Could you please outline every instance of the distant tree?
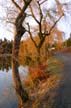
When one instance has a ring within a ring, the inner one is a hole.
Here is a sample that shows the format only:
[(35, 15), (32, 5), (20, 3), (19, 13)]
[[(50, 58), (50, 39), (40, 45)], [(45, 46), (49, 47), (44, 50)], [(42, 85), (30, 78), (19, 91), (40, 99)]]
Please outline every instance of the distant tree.
[(67, 39), (66, 43), (67, 47), (70, 47), (71, 45), (71, 38), (70, 38), (68, 39)]
[(7, 40), (8, 39), (4, 38), (4, 42), (7, 42)]
[(2, 43), (2, 39), (0, 39), (0, 45)]

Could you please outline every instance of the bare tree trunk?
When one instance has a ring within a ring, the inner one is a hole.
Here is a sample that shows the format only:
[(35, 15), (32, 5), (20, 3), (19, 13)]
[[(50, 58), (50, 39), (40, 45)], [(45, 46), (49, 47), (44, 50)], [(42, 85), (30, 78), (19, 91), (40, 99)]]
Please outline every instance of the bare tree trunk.
[[(19, 51), (21, 38), (26, 31), (24, 27), (22, 25), (24, 20), (26, 16), (25, 11), (30, 3), (31, 3), (32, 0), (25, 1), (25, 0), (24, 1), (25, 3), (23, 7), (17, 17), (15, 23), (16, 29), (15, 33), (16, 32), (15, 36), (14, 37), (13, 47), (12, 54), (12, 71), (14, 86), (18, 97), (19, 103), (19, 108), (21, 108), (24, 104), (24, 103), (28, 101), (29, 97), (27, 93), (22, 86), (21, 79), (20, 78), (18, 69), (19, 65), (18, 59), (19, 57)], [(12, 0), (16, 7), (17, 7), (16, 2), (13, 0)]]
[[(28, 95), (25, 90), (23, 89), (22, 84), (20, 79), (20, 76), (19, 76), (19, 71), (18, 72), (19, 62), (18, 62), (19, 46), (20, 46), (20, 39), (21, 39), (21, 35), (20, 34), (16, 34), (15, 39), (13, 44), (13, 57), (12, 57), (12, 74), (13, 74), (13, 82), (14, 82), (14, 86), (19, 100), (20, 107), (21, 105), (23, 105), (24, 102), (27, 102), (28, 99), (29, 99)], [(18, 38), (18, 37), (20, 37)], [(19, 35), (20, 35), (20, 36)]]

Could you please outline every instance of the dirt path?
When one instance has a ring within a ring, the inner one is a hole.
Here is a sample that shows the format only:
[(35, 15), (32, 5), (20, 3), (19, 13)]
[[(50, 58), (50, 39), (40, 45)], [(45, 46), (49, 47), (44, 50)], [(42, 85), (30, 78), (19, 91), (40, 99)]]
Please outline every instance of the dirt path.
[(56, 54), (56, 57), (60, 59), (60, 61), (61, 59), (64, 64), (64, 67), (62, 71), (63, 77), (61, 81), (61, 82), (60, 86), (56, 92), (57, 92), (57, 96), (56, 94), (54, 105), (53, 108), (71, 108), (71, 55), (67, 54)]

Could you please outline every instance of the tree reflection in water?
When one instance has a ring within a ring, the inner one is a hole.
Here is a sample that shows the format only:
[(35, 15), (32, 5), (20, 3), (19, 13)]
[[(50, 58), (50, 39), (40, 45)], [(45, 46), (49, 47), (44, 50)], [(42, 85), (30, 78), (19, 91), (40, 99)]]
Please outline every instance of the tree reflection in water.
[(6, 57), (2, 56), (4, 57), (0, 57), (0, 108), (6, 108), (4, 107), (9, 108), (17, 108), (18, 103), (17, 99), (13, 85), (12, 79), (12, 75), (11, 62), (11, 57), (4, 56)]
[[(11, 63), (12, 61), (11, 61), (11, 57), (2, 57), (0, 58), (0, 70), (1, 70), (1, 73), (0, 72), (1, 76), (3, 76), (3, 77), (7, 77), (8, 79), (5, 80), (5, 79), (2, 79), (2, 81), (1, 82), (3, 81), (5, 83), (5, 85), (3, 83), (0, 83), (0, 92), (1, 94), (5, 92), (1, 91), (1, 87), (3, 89), (4, 88), (4, 89), (9, 89), (10, 90), (10, 88), (11, 88), (10, 94), (11, 93), (9, 96), (11, 95), (10, 99), (8, 100), (6, 99), (8, 97), (4, 95), (3, 98), (4, 98), (7, 107), (7, 103), (6, 102), (9, 102), (10, 104), (12, 106), (13, 104), (15, 104), (15, 106), (13, 106), (13, 108), (15, 108), (17, 105), (18, 104), (18, 108), (20, 108), (20, 105), (21, 103), (20, 100), (17, 99), (18, 96), (18, 93), (16, 89), (15, 86), (13, 86), (13, 83), (15, 84), (17, 84), (17, 85), (20, 84), (21, 82), (19, 82), (19, 80), (14, 79), (14, 76), (12, 76), (12, 71), (14, 71), (14, 68), (11, 68)], [(21, 75), (21, 73), (23, 73), (22, 75), (22, 78), (24, 76), (25, 78), (26, 74), (25, 74), (25, 71), (27, 71), (26, 68), (24, 68), (23, 66), (19, 66), (19, 67), (18, 66), (16, 68), (18, 72), (21, 72), (19, 73)], [(5, 104), (4, 105), (2, 105), (2, 103), (0, 103), (1, 108), (2, 108), (2, 106), (4, 106)], [(14, 65), (16, 66), (13, 61), (13, 67)], [(14, 90), (17, 92), (14, 94)], [(13, 77), (14, 80), (12, 80), (12, 77)], [(23, 69), (24, 73), (22, 72)], [(5, 83), (6, 80), (7, 84)], [(19, 83), (16, 83), (16, 81)], [(21, 91), (21, 88), (20, 88), (20, 91)], [(6, 72), (8, 72), (8, 74)], [(21, 77), (19, 76), (19, 78)], [(14, 99), (12, 99), (14, 97)], [(11, 103), (10, 100), (11, 100)], [(10, 84), (12, 84), (10, 85)], [(5, 85), (7, 85), (5, 86)], [(9, 88), (9, 87), (11, 87)], [(12, 97), (12, 96), (14, 96)], [(17, 78), (17, 77), (16, 77)], [(12, 82), (13, 81), (13, 82)], [(7, 87), (8, 87), (8, 88)], [(25, 91), (24, 91), (25, 92)], [(13, 94), (14, 94), (14, 95)], [(1, 96), (1, 95), (0, 95)], [(17, 96), (17, 97), (16, 96)], [(6, 100), (5, 100), (6, 99)], [(17, 99), (17, 100), (16, 99)], [(12, 108), (12, 107), (11, 107)]]
[(10, 70), (8, 69), (11, 68), (11, 57), (0, 57), (0, 70), (2, 70), (6, 69), (6, 71)]

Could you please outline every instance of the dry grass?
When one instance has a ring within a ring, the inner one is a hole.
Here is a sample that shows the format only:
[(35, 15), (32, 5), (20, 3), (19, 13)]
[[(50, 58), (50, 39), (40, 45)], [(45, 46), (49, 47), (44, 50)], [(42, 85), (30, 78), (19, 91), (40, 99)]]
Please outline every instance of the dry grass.
[[(60, 70), (57, 68), (62, 68), (62, 63), (60, 63), (60, 61), (53, 57), (54, 58), (50, 58), (47, 63), (47, 64), (45, 63), (41, 65), (38, 66), (38, 65), (34, 67), (32, 67), (28, 70), (30, 70), (30, 74), (26, 80), (25, 81), (25, 87), (27, 91), (29, 94), (31, 101), (32, 99), (31, 106), (31, 107), (30, 106), (28, 103), (28, 108), (46, 108), (52, 108), (52, 107), (54, 100), (55, 99), (53, 99), (56, 93), (54, 92), (52, 92), (52, 90), (58, 87), (61, 77), (61, 73), (57, 70)], [(53, 65), (54, 64), (56, 65)]]

